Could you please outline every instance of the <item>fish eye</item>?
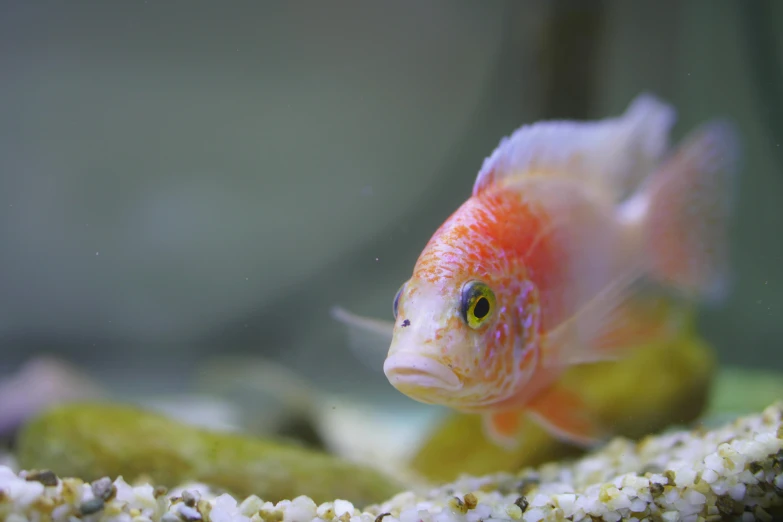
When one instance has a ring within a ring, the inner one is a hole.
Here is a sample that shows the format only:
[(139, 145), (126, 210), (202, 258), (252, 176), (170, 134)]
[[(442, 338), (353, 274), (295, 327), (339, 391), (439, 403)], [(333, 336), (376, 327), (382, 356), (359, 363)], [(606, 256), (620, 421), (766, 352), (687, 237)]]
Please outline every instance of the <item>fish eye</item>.
[(394, 298), (393, 303), (393, 316), (396, 321), (398, 314), (399, 299), (405, 287), (405, 283), (403, 283), (398, 290)]
[(490, 288), (484, 283), (477, 281), (466, 283), (462, 290), (460, 309), (461, 315), (463, 319), (471, 328), (476, 329), (480, 327), (491, 315), (496, 303), (494, 294)]

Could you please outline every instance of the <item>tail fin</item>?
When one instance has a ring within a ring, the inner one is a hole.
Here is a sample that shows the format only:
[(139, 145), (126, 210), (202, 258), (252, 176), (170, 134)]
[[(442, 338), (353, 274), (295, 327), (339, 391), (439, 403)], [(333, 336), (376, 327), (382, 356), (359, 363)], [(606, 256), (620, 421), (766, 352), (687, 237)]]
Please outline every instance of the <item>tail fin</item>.
[(724, 121), (715, 121), (704, 125), (693, 132), (651, 177), (644, 192), (647, 208), (645, 225), (647, 253), (653, 279), (683, 293), (687, 297), (707, 302), (716, 302), (724, 297), (730, 286), (729, 239), (729, 222), (732, 214), (739, 149), (738, 138), (732, 125)]

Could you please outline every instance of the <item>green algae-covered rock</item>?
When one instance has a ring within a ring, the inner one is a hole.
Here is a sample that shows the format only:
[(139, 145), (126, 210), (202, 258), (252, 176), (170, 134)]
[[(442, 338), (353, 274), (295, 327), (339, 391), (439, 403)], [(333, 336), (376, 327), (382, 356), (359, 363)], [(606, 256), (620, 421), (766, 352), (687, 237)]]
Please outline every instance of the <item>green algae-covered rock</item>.
[(130, 482), (144, 476), (155, 484), (172, 487), (188, 481), (203, 482), (225, 490), (238, 498), (253, 494), (273, 502), (306, 494), (318, 502), (345, 499), (362, 506), (385, 500), (403, 489), (399, 483), (377, 471), (326, 454), (278, 441), (271, 442), (241, 435), (203, 430), (133, 407), (115, 404), (75, 403), (47, 410), (26, 424), (19, 435), (17, 456), (20, 467), (27, 469), (48, 469), (61, 476), (72, 476), (87, 480), (94, 480), (104, 476), (115, 477), (121, 475)]

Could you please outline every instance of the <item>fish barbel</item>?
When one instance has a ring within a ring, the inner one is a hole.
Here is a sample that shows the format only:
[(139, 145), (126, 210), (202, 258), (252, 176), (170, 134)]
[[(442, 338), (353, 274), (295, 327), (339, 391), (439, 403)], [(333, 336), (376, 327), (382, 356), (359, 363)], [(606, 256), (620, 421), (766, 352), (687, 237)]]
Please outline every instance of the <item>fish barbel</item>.
[(335, 316), (358, 332), (374, 332), (390, 341), (383, 369), (391, 385), (417, 401), (482, 414), (487, 435), (500, 445), (513, 446), (521, 426), (520, 411), (560, 438), (584, 446), (604, 441), (610, 430), (588, 417), (579, 396), (557, 384), (560, 376), (573, 365), (617, 359), (643, 343), (674, 334), (678, 326), (676, 307), (669, 313), (648, 313), (651, 308), (670, 302), (715, 303), (724, 298), (730, 288), (728, 234), (738, 160), (738, 140), (731, 123), (718, 119), (697, 127), (675, 148), (669, 148), (669, 134), (677, 115), (672, 107), (649, 94), (640, 94), (621, 116), (592, 122), (545, 121), (521, 127), (502, 142), (482, 164), (470, 197), (436, 230), (417, 260), (410, 278), (400, 288), (393, 301), (394, 324), (336, 311)]

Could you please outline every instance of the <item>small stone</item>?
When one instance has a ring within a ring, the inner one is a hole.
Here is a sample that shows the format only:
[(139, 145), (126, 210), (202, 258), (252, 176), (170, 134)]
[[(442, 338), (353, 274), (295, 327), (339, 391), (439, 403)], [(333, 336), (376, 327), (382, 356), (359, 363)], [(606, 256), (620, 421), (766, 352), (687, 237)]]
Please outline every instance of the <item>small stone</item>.
[(528, 509), (529, 503), (525, 497), (521, 496), (522, 497), (518, 497), (514, 502), (514, 506), (515, 504), (521, 511), (523, 513)]
[(53, 472), (49, 470), (44, 470), (42, 471), (33, 473), (26, 476), (25, 479), (28, 481), (34, 481), (42, 483), (45, 486), (56, 486), (58, 482), (57, 476)]
[(681, 518), (679, 513), (675, 511), (666, 511), (661, 514), (661, 518), (666, 522), (678, 522)]
[(196, 492), (192, 492), (188, 490), (184, 490), (182, 494), (182, 499), (184, 504), (189, 507), (194, 507), (200, 499), (200, 495)]
[(452, 497), (448, 502), (449, 507), (451, 507), (455, 511), (464, 515), (469, 511), (465, 504), (463, 500), (458, 497)]
[[(238, 508), (241, 514), (249, 517), (258, 512), (263, 508), (264, 503), (259, 497), (255, 495), (251, 495), (244, 500), (240, 503)], [(311, 501), (314, 510), (315, 506), (314, 502)]]
[(91, 489), (95, 497), (105, 500), (108, 500), (112, 495), (113, 483), (109, 477), (104, 477), (95, 481), (91, 485)]
[(81, 503), (79, 507), (79, 510), (82, 515), (88, 515), (96, 513), (104, 509), (105, 501), (101, 498), (94, 498)]
[(335, 516), (339, 517), (347, 513), (350, 517), (355, 509), (352, 503), (346, 500), (336, 499), (333, 504), (334, 508)]
[(724, 495), (719, 497), (716, 501), (716, 506), (721, 514), (725, 516), (728, 516), (733, 514), (737, 514), (736, 504), (735, 501), (728, 496)]
[(178, 506), (179, 514), (187, 521), (197, 521), (202, 520), (202, 515), (198, 510), (183, 503)]

